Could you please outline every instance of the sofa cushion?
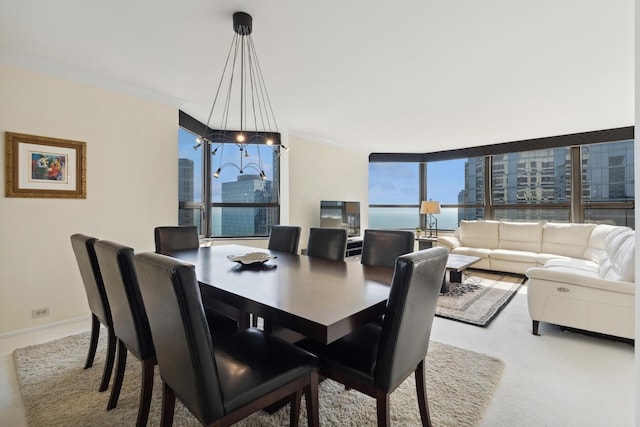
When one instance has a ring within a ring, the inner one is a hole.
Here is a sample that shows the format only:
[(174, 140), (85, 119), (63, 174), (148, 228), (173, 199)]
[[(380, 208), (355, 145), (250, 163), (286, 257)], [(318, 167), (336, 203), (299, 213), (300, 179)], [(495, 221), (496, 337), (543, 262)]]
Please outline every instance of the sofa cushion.
[(585, 271), (595, 275), (599, 275), (599, 264), (593, 261), (575, 258), (566, 258), (564, 259), (556, 258), (550, 260), (543, 266), (548, 269), (561, 268), (572, 269), (577, 272), (581, 271)]
[(537, 254), (533, 252), (521, 251), (515, 250), (497, 249), (493, 251), (492, 250), (489, 256), (491, 260), (498, 260), (516, 262), (522, 262), (526, 263), (535, 264), (536, 262)]
[(498, 248), (508, 250), (534, 252), (539, 253), (541, 250), (543, 223), (534, 222), (499, 222), (499, 239)]
[(625, 230), (622, 232), (612, 232), (607, 236), (605, 249), (606, 255), (599, 261), (599, 276), (605, 279), (630, 282), (634, 282), (635, 278), (635, 271), (634, 267), (635, 257), (635, 232), (632, 230)]
[(572, 258), (565, 256), (561, 256), (557, 254), (542, 253), (538, 253), (536, 259), (536, 264), (541, 267), (545, 265), (548, 261), (553, 260), (559, 259), (562, 260), (568, 260)]
[(545, 253), (555, 254), (578, 258), (582, 257), (589, 243), (590, 236), (596, 225), (592, 224), (562, 223), (558, 223), (548, 222), (543, 225), (543, 229), (541, 251)]
[(462, 246), (452, 249), (451, 253), (458, 254), (458, 255), (475, 256), (480, 257), (484, 259), (488, 259), (491, 252), (491, 249), (481, 248), (477, 248)]
[(627, 227), (610, 225), (606, 224), (598, 224), (593, 230), (590, 236), (587, 248), (581, 257), (582, 258), (597, 261), (604, 255), (605, 244), (607, 236), (612, 232), (619, 233), (625, 230), (631, 230)]
[(498, 247), (499, 229), (499, 221), (470, 221), (462, 220), (460, 223), (460, 240), (463, 246), (477, 248), (495, 249)]

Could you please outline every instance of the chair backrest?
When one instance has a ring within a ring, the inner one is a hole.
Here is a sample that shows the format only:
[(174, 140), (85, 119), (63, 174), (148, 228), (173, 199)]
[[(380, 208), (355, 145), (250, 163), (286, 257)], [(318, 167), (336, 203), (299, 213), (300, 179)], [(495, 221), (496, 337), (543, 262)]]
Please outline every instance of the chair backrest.
[(133, 264), (134, 249), (112, 242), (102, 240), (95, 243), (95, 251), (102, 275), (105, 288), (110, 304), (113, 320), (113, 326), (115, 335), (126, 344), (127, 348), (136, 355), (139, 359), (144, 360), (154, 357), (155, 353), (147, 316), (143, 303)]
[(441, 247), (437, 247), (400, 256), (397, 260), (380, 337), (374, 375), (374, 382), (376, 387), (389, 392), (395, 389), (416, 367), (426, 357), (434, 315), (448, 256), (447, 250)]
[(164, 255), (151, 253), (142, 253), (134, 256), (134, 263), (155, 347), (157, 360), (162, 380), (171, 388), (182, 403), (205, 425), (212, 419), (216, 419), (224, 414), (221, 393), (217, 375), (217, 368), (213, 354), (213, 345), (202, 303), (199, 286), (196, 278), (194, 266)]
[(307, 252), (307, 256), (329, 259), (333, 260), (344, 261), (345, 257), (348, 233), (347, 235), (347, 230), (340, 228), (310, 228), (309, 233)]
[(154, 232), (156, 252), (165, 254), (170, 251), (190, 249), (197, 249), (200, 245), (198, 233), (196, 226), (160, 226), (155, 228)]
[(288, 252), (290, 253), (297, 254), (298, 250), (301, 231), (301, 227), (296, 226), (272, 225), (269, 238), (268, 247), (269, 250)]
[(102, 277), (96, 256), (94, 244), (99, 239), (82, 234), (73, 234), (70, 238), (85, 289), (89, 306), (92, 313), (105, 325), (112, 327), (112, 317), (109, 304)]
[(413, 231), (393, 230), (378, 230), (368, 229), (364, 231), (363, 244), (361, 258), (361, 263), (367, 265), (388, 267), (393, 268), (398, 257), (405, 254), (413, 252), (415, 245), (415, 235)]

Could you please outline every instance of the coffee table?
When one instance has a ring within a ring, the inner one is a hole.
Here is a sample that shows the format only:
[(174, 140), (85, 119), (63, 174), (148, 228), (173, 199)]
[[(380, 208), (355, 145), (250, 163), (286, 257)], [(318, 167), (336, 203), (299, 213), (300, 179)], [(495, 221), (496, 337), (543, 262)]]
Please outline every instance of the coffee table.
[[(481, 257), (455, 254), (449, 254), (446, 266), (446, 270), (440, 292), (442, 294), (449, 292), (449, 283), (462, 283), (462, 275), (463, 271), (482, 259)], [(448, 272), (449, 277), (447, 280), (447, 273)]]

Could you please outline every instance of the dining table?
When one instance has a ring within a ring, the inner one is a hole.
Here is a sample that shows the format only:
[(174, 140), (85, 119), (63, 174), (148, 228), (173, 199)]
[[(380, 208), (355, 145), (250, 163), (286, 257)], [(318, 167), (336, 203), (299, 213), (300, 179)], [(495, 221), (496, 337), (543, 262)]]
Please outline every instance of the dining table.
[[(231, 308), (239, 313), (241, 327), (249, 327), (246, 314), (250, 313), (290, 329), (311, 339), (328, 344), (348, 334), (368, 322), (378, 319), (384, 314), (393, 275), (393, 268), (363, 265), (356, 261), (336, 261), (234, 244), (224, 244), (170, 252), (168, 255), (194, 265), (196, 276), (200, 286), (203, 303), (217, 303)], [(250, 264), (234, 262), (230, 258), (251, 254), (260, 251), (267, 260)]]

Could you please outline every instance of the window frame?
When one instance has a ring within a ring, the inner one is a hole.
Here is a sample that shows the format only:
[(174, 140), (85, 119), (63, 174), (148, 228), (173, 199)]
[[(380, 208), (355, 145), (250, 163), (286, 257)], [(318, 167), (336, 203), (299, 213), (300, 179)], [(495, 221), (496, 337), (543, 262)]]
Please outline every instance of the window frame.
[[(430, 162), (478, 157), (484, 157), (485, 161), (484, 172), (484, 206), (473, 205), (441, 204), (442, 208), (456, 208), (461, 209), (482, 207), (484, 211), (484, 219), (495, 219), (496, 209), (539, 209), (558, 208), (569, 209), (569, 222), (584, 222), (585, 211), (589, 209), (608, 209), (631, 210), (635, 209), (635, 200), (616, 202), (582, 202), (582, 166), (581, 147), (593, 144), (618, 142), (634, 140), (634, 126), (625, 127), (540, 138), (475, 147), (427, 153), (372, 153), (369, 157), (369, 162), (420, 163), (420, 193), (415, 205), (403, 206), (408, 207), (415, 207), (422, 228), (424, 228), (424, 218), (418, 214), (419, 205), (421, 200), (427, 200), (426, 171)], [(494, 205), (492, 198), (492, 155), (497, 154), (504, 154), (553, 148), (569, 147), (570, 151), (571, 197), (568, 202), (524, 204), (506, 204)], [(370, 204), (369, 207), (400, 207), (393, 205), (378, 205)]]
[[(200, 209), (200, 237), (215, 239), (256, 238), (265, 238), (269, 236), (270, 225), (279, 225), (281, 216), (280, 195), (280, 158), (274, 156), (273, 174), (272, 181), (277, 184), (272, 187), (275, 194), (274, 201), (269, 203), (245, 202), (213, 202), (212, 191), (212, 180), (215, 179), (213, 175), (211, 156), (202, 155), (202, 202), (178, 202), (178, 209)], [(213, 235), (212, 216), (213, 210), (221, 208), (270, 208), (276, 210), (275, 223), (266, 225), (266, 234), (241, 235)], [(200, 137), (206, 128), (206, 134), (215, 134), (220, 132), (206, 126), (201, 122), (184, 112), (179, 110), (179, 127), (192, 134)], [(203, 153), (210, 152), (212, 146), (217, 146), (219, 142), (213, 143), (205, 139), (202, 144)], [(223, 143), (237, 147), (236, 143)]]

